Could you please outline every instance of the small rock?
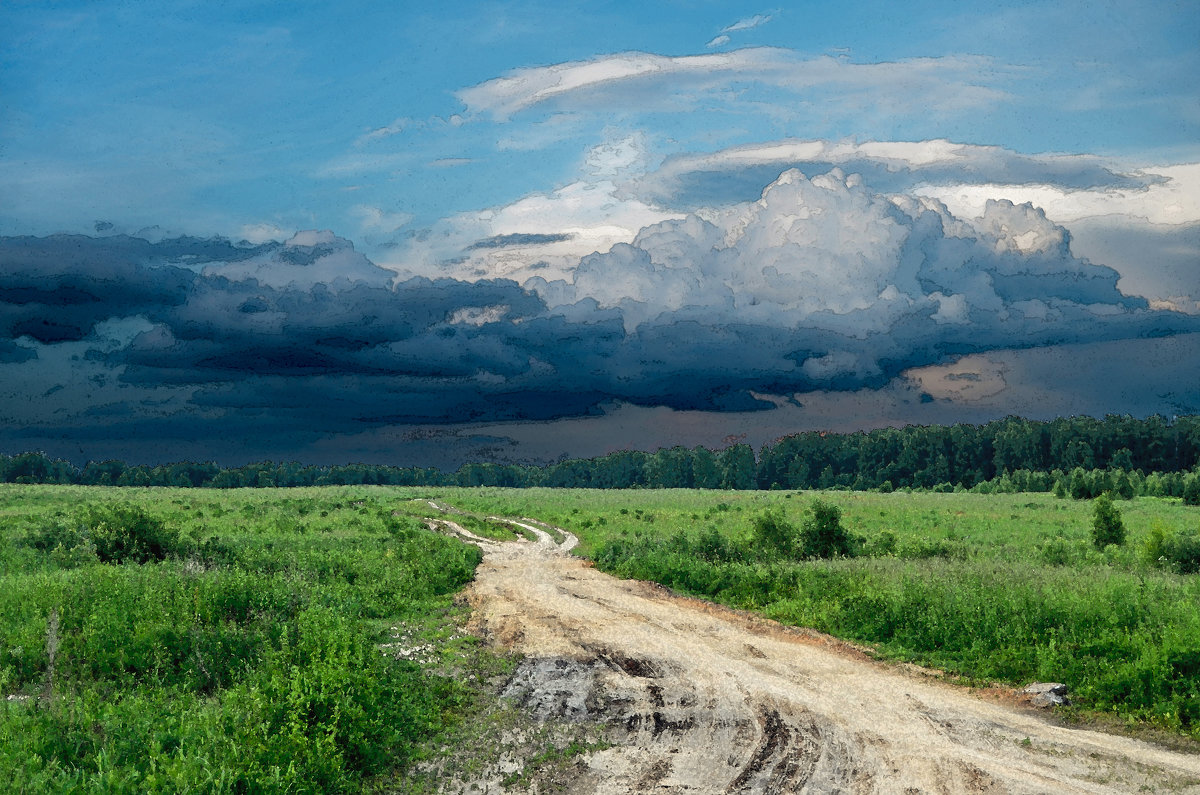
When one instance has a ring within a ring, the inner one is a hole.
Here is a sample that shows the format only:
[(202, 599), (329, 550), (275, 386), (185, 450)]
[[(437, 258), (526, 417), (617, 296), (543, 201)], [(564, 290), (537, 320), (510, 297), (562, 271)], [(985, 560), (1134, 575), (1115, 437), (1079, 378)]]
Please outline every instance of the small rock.
[(1032, 695), (1031, 702), (1034, 706), (1043, 707), (1051, 707), (1068, 704), (1071, 700), (1067, 697), (1068, 687), (1062, 683), (1045, 683), (1035, 682), (1024, 688), (1021, 692)]

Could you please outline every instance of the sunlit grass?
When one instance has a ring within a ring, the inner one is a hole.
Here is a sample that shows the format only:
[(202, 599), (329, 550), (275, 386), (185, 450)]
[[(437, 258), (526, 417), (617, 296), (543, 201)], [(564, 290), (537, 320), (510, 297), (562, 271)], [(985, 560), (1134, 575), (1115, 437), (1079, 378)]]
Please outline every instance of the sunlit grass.
[[(380, 650), (391, 626), (400, 624), (432, 633), (453, 592), (471, 579), (479, 550), (428, 530), (395, 508), (396, 493), (348, 488), (239, 492), (13, 486), (0, 488), (0, 764), (13, 791), (358, 791), (371, 776), (391, 774), (462, 711), (473, 695), (462, 683)], [(144, 524), (164, 527), (173, 547), (164, 559), (145, 563), (104, 562), (97, 553), (95, 517), (146, 517)]]

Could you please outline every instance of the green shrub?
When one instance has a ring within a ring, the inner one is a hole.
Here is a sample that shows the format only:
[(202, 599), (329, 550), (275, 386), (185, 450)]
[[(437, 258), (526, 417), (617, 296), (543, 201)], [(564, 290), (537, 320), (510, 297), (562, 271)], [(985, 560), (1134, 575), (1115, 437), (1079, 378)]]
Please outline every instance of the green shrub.
[(87, 561), (98, 559), (102, 562), (118, 564), (128, 562), (143, 563), (162, 560), (181, 551), (179, 532), (139, 506), (122, 504), (93, 506), (77, 517), (55, 517), (27, 530), (21, 542), (25, 545), (52, 554), (60, 568), (69, 568)]
[(1135, 495), (1135, 490), (1127, 472), (1123, 470), (1119, 470), (1116, 475), (1114, 481), (1114, 490), (1118, 497), (1125, 500), (1131, 500)]
[(1093, 511), (1092, 536), (1093, 542), (1097, 549), (1103, 550), (1108, 545), (1121, 546), (1125, 540), (1126, 532), (1120, 512), (1113, 503), (1109, 494), (1105, 492), (1095, 499)]
[(83, 528), (75, 521), (58, 517), (40, 523), (26, 530), (20, 542), (26, 546), (48, 553), (56, 550), (69, 551), (86, 544), (87, 538)]
[(1087, 542), (1081, 539), (1073, 541), (1060, 536), (1046, 539), (1038, 546), (1039, 557), (1044, 563), (1054, 566), (1062, 566), (1075, 565), (1086, 557), (1088, 550)]
[(100, 561), (111, 563), (123, 563), (129, 561), (140, 563), (159, 561), (176, 552), (179, 541), (178, 529), (170, 528), (160, 519), (151, 515), (139, 506), (123, 504), (92, 508), (87, 515), (88, 534)]
[(443, 723), (443, 710), (466, 694), (452, 683), (423, 676), (415, 663), (393, 660), (380, 654), (367, 634), (353, 621), (330, 610), (315, 608), (303, 611), (287, 629), (278, 649), (267, 655), (255, 678), (244, 692), (246, 711), (262, 721), (248, 732), (243, 746), (256, 760), (251, 770), (293, 770), (298, 783), (317, 785), (320, 791), (353, 791), (360, 776), (408, 762), (417, 741)]
[(765, 511), (752, 519), (752, 539), (760, 554), (774, 553), (789, 558), (795, 555), (797, 543), (797, 530), (786, 518), (781, 509), (773, 508)]
[(810, 512), (799, 529), (789, 522), (779, 508), (770, 508), (752, 519), (752, 539), (760, 554), (769, 557), (773, 554), (787, 559), (808, 558), (852, 557), (854, 550), (854, 540), (840, 523), (841, 512), (837, 506), (816, 499), (810, 507)]
[(710, 526), (701, 532), (692, 545), (693, 553), (706, 560), (713, 562), (719, 562), (742, 559), (743, 555), (741, 550), (721, 533), (716, 527)]
[(852, 539), (840, 523), (841, 511), (837, 506), (816, 499), (810, 508), (810, 516), (806, 518), (800, 532), (800, 552), (804, 557), (811, 558), (849, 557), (853, 555)]
[(1147, 536), (1143, 549), (1143, 558), (1148, 563), (1172, 569), (1181, 574), (1191, 574), (1200, 573), (1200, 534), (1194, 530), (1170, 531), (1156, 523)]

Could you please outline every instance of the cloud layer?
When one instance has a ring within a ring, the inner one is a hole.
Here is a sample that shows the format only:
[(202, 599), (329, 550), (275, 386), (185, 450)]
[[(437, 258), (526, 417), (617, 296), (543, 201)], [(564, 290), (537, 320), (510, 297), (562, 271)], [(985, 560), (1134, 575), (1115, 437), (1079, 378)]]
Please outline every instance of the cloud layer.
[(710, 153), (669, 156), (658, 169), (627, 184), (626, 188), (643, 199), (674, 207), (698, 207), (756, 198), (762, 187), (785, 169), (794, 168), (806, 173), (823, 173), (834, 167), (859, 175), (875, 189), (885, 192), (903, 192), (919, 187), (987, 185), (993, 192), (981, 191), (980, 204), (995, 195), (994, 186), (1037, 186), (1060, 191), (1111, 190), (1141, 191), (1169, 180), (1161, 174), (1132, 173), (1103, 158), (1087, 155), (1027, 155), (999, 147), (955, 143), (947, 140), (865, 142), (787, 139), (729, 148)]
[[(302, 232), (287, 242), (237, 246), (223, 240), (64, 237), (0, 239), (0, 256), (10, 265), (0, 277), (0, 371), (7, 386), (5, 420), (35, 436), (55, 432), (181, 438), (236, 434), (277, 439), (353, 434), (393, 425), (543, 420), (594, 414), (615, 403), (705, 412), (763, 410), (815, 393), (882, 387), (906, 370), (988, 351), (1161, 336), (1200, 329), (1196, 318), (1154, 308), (1117, 290), (1118, 272), (1074, 257), (1069, 234), (1032, 206), (992, 201), (977, 220), (958, 219), (936, 200), (881, 193), (837, 170), (810, 178), (792, 169), (771, 183), (758, 200), (671, 219), (643, 228), (631, 242), (583, 258), (565, 279), (526, 281), (411, 278), (397, 281), (330, 232)], [(501, 248), (528, 240), (493, 237), (485, 246)], [(53, 412), (37, 403), (40, 392), (52, 397)]]

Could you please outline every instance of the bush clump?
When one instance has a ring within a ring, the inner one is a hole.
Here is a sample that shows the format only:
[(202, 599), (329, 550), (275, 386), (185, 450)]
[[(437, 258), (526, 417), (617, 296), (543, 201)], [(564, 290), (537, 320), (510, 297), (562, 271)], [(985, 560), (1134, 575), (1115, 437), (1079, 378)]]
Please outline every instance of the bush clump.
[(816, 499), (810, 507), (810, 512), (798, 530), (779, 509), (770, 509), (752, 519), (752, 539), (760, 551), (771, 553), (790, 559), (815, 558), (851, 557), (854, 553), (854, 544), (850, 535), (840, 523), (841, 513), (839, 507)]
[(761, 553), (773, 553), (786, 558), (794, 557), (797, 550), (797, 530), (786, 518), (781, 509), (775, 508), (765, 511), (752, 519), (752, 541)]
[(841, 511), (837, 506), (815, 499), (810, 509), (810, 514), (803, 523), (800, 538), (803, 556), (809, 558), (850, 557), (854, 554), (850, 535), (840, 523)]
[(23, 545), (54, 555), (115, 564), (128, 562), (141, 563), (161, 561), (182, 551), (178, 529), (171, 527), (139, 506), (119, 503), (91, 507), (81, 515), (70, 517), (56, 517), (26, 531), (22, 540)]
[(89, 537), (95, 548), (97, 557), (103, 562), (120, 564), (126, 562), (146, 563), (163, 560), (176, 552), (179, 544), (179, 530), (167, 526), (162, 520), (151, 515), (138, 505), (117, 504), (93, 508), (87, 516), (86, 525), (89, 529)]
[(1146, 540), (1143, 552), (1144, 559), (1150, 564), (1172, 569), (1181, 574), (1191, 574), (1200, 573), (1200, 533), (1194, 530), (1184, 530), (1178, 531), (1164, 530), (1162, 526), (1155, 526), (1151, 530)]
[(1200, 473), (1194, 472), (1187, 476), (1184, 481), (1182, 493), (1182, 500), (1185, 505), (1195, 506), (1200, 505)]

